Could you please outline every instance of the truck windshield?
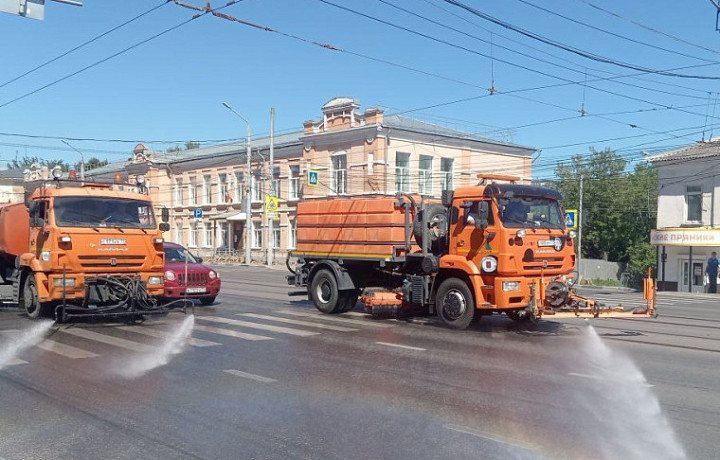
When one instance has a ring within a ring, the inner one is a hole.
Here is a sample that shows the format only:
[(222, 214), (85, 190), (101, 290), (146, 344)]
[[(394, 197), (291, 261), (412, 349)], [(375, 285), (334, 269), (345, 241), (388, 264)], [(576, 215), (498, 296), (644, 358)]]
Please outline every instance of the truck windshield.
[(515, 196), (513, 197), (498, 197), (498, 206), (500, 217), (505, 227), (514, 228), (549, 228), (562, 229), (566, 227), (562, 215), (559, 204), (556, 200), (550, 198), (531, 196)]
[(54, 215), (56, 225), (60, 227), (94, 227), (135, 228), (152, 229), (156, 227), (154, 216), (151, 203), (140, 200), (100, 197), (57, 197), (54, 202)]

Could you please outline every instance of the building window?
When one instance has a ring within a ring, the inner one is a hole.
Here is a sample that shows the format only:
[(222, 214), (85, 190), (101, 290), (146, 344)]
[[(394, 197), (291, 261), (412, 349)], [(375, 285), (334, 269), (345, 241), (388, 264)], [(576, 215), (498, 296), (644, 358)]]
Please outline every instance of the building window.
[(702, 222), (702, 188), (698, 185), (686, 185), (686, 208), (687, 212), (686, 217), (687, 222)]
[(204, 224), (204, 237), (203, 246), (207, 248), (211, 247), (212, 245), (212, 237), (213, 235), (212, 224), (208, 222), (207, 222), (205, 223)]
[(219, 223), (218, 226), (218, 232), (216, 246), (218, 248), (224, 248), (228, 246), (228, 223)]
[(241, 171), (237, 171), (239, 172), (235, 172), (235, 200), (237, 203), (241, 203), (243, 194), (244, 173)]
[(408, 153), (396, 152), (396, 166), (395, 170), (396, 174), (395, 192), (410, 192), (410, 172), (409, 168), (410, 158), (410, 154)]
[(369, 175), (373, 175), (374, 173), (374, 163), (375, 165), (374, 157), (374, 153), (368, 153), (367, 156), (368, 161), (367, 166), (367, 174)]
[(432, 163), (433, 157), (426, 155), (420, 155), (418, 176), (419, 178), (418, 192), (423, 195), (432, 195), (433, 191), (432, 176)]
[(176, 223), (175, 232), (175, 242), (178, 244), (183, 244), (183, 238), (182, 223)]
[(332, 191), (338, 195), (347, 193), (347, 156), (344, 152), (333, 154), (332, 159)]
[(212, 202), (211, 176), (212, 175), (203, 175), (203, 204), (211, 204)]
[(296, 248), (297, 238), (297, 225), (296, 221), (292, 220), (289, 222), (288, 243), (288, 249), (294, 249)]
[(178, 206), (182, 206), (183, 204), (183, 200), (182, 179), (178, 177), (175, 181), (175, 205)]
[(271, 190), (270, 192), (272, 196), (279, 197), (280, 195), (280, 178), (279, 180), (280, 172), (280, 167), (274, 167), (272, 174), (273, 175), (271, 183)]
[(441, 166), (442, 190), (453, 190), (453, 158), (441, 158)]
[(252, 224), (253, 231), (252, 236), (252, 248), (262, 248), (262, 229), (260, 221), (253, 221)]
[(197, 247), (198, 226), (196, 222), (191, 222), (190, 225), (189, 234), (188, 247), (192, 247), (193, 248)]
[(289, 200), (298, 200), (300, 195), (300, 165), (290, 165), (289, 194)]
[(189, 200), (189, 205), (196, 205), (197, 203), (197, 187), (196, 178), (192, 176), (189, 180), (188, 192)]
[(279, 249), (281, 246), (281, 230), (279, 226), (280, 225), (273, 225), (269, 228), (271, 228), (271, 233), (272, 233), (270, 241), (272, 246), (271, 247), (275, 249)]
[(226, 204), (232, 202), (229, 192), (227, 178), (227, 174), (219, 174), (218, 177), (219, 186), (218, 199), (218, 203), (222, 204)]
[(260, 171), (254, 171), (252, 177), (252, 194), (251, 198), (253, 202), (262, 202), (262, 176)]

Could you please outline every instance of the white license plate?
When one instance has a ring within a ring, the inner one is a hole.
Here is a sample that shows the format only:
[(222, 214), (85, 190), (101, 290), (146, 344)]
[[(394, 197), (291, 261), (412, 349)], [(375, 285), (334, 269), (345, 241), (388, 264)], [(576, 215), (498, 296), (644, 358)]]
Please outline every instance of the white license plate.
[(543, 247), (551, 247), (555, 245), (555, 240), (539, 240), (538, 242), (538, 246)]
[(206, 288), (204, 287), (191, 287), (186, 289), (186, 293), (190, 294), (197, 293), (204, 293), (206, 292)]

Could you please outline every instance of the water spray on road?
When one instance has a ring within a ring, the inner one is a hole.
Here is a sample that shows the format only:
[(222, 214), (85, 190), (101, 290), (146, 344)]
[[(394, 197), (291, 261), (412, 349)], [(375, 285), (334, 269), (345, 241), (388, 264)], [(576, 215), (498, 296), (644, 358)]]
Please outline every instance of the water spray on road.
[(130, 379), (139, 377), (154, 369), (165, 365), (169, 363), (173, 355), (181, 353), (186, 345), (194, 326), (194, 315), (188, 315), (179, 325), (176, 330), (170, 332), (162, 345), (152, 352), (133, 356), (128, 362), (122, 363), (116, 366), (116, 374), (124, 378)]
[(54, 323), (53, 321), (45, 321), (34, 324), (25, 330), (19, 332), (17, 336), (12, 339), (11, 343), (2, 345), (0, 349), (0, 370), (7, 366), (15, 357), (23, 351), (41, 342), (45, 337), (46, 333), (50, 330)]
[(664, 414), (656, 397), (642, 372), (629, 357), (608, 347), (601, 339), (592, 326), (588, 326), (584, 333), (582, 348), (582, 357), (585, 363), (583, 372), (572, 375), (583, 379), (587, 384), (578, 389), (577, 398), (581, 405), (592, 414), (592, 441), (603, 460), (612, 460), (621, 458), (627, 460), (682, 460), (687, 458), (683, 448)]

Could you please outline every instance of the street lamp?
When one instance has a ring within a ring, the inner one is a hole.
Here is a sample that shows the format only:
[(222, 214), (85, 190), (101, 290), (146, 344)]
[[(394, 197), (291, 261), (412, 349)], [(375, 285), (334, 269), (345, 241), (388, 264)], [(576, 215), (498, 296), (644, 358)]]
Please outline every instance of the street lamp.
[(251, 189), (250, 185), (251, 153), (251, 149), (250, 145), (251, 139), (251, 127), (249, 122), (241, 115), (237, 112), (227, 103), (223, 101), (222, 105), (246, 123), (246, 128), (246, 185), (245, 208), (246, 215), (245, 224), (245, 246), (244, 250), (245, 258), (245, 264), (250, 266), (251, 258), (250, 246), (251, 225), (251, 210), (250, 197)]
[(85, 179), (85, 172), (84, 157), (83, 153), (78, 150), (65, 140), (61, 138), (61, 141), (73, 150), (80, 154), (81, 158), (80, 169), (80, 179), (83, 180)]

